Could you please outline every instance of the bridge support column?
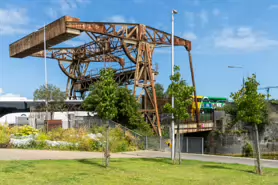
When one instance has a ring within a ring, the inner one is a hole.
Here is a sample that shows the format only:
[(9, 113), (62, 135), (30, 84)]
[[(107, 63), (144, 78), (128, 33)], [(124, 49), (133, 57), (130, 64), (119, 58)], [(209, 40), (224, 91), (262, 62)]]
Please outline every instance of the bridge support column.
[(143, 112), (144, 117), (152, 126), (155, 132), (160, 136), (161, 136), (161, 132), (160, 119), (158, 111), (158, 107), (157, 102), (155, 86), (155, 75), (152, 66), (152, 57), (155, 45), (147, 43), (148, 42), (139, 42), (138, 51), (136, 62), (136, 67), (134, 81), (134, 96), (136, 96), (137, 91), (138, 87), (142, 89), (138, 98), (139, 103), (140, 101), (144, 92), (144, 99), (145, 100), (141, 101), (143, 104), (142, 114)]

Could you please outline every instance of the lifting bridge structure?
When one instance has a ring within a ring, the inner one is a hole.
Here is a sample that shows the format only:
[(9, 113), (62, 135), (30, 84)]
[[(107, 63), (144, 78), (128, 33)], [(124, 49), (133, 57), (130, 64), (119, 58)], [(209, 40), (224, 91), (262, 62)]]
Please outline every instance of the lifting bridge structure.
[[(151, 106), (143, 106), (141, 111), (153, 128), (156, 133), (161, 136), (161, 129), (155, 87), (155, 77), (157, 72), (153, 67), (153, 63), (152, 59), (155, 48), (171, 46), (171, 34), (142, 24), (124, 23), (96, 22), (83, 22), (78, 18), (68, 16), (64, 16), (57, 20), (9, 45), (10, 47), (10, 57), (16, 58), (35, 57), (56, 59), (61, 70), (68, 78), (66, 92), (69, 99), (76, 99), (78, 94), (82, 97), (92, 84), (98, 80), (98, 74), (92, 74), (89, 67), (97, 63), (102, 63), (113, 62), (119, 67), (115, 69), (115, 80), (121, 85), (133, 85), (133, 91), (134, 95), (138, 95), (140, 89), (139, 102), (143, 97), (145, 102), (149, 101)], [(184, 47), (188, 54), (192, 80), (194, 88), (195, 104), (197, 108), (196, 90), (191, 52), (191, 42), (182, 38), (174, 36), (174, 46), (179, 46)], [(92, 41), (76, 47), (54, 47), (68, 40), (72, 39), (82, 34), (86, 34)], [(126, 68), (127, 61), (132, 65)], [(44, 40), (46, 43), (46, 50), (44, 50)], [(197, 117), (196, 122), (200, 123)]]

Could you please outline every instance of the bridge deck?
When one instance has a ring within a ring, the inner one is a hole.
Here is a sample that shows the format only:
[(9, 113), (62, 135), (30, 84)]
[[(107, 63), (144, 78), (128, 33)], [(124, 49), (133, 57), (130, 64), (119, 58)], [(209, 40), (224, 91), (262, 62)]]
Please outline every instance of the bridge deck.
[[(181, 134), (186, 133), (193, 133), (198, 132), (211, 131), (213, 128), (213, 121), (208, 121), (210, 122), (205, 122), (201, 123), (203, 122), (200, 123), (201, 127), (199, 129), (197, 123), (191, 123), (181, 124), (180, 127), (180, 132)], [(177, 125), (175, 125), (175, 133), (177, 133)]]

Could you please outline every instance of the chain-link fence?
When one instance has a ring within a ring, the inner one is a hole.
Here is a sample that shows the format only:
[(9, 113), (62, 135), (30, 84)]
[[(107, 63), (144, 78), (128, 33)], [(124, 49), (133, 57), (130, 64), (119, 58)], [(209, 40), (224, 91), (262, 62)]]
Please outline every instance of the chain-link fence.
[[(65, 112), (65, 118), (68, 118), (63, 121), (63, 129), (72, 128), (81, 128), (89, 130), (98, 127), (102, 127), (108, 124), (110, 128), (120, 128), (125, 136), (129, 136), (132, 138), (132, 142), (135, 142), (139, 149), (146, 150), (164, 151), (169, 152), (171, 151), (171, 131), (169, 121), (161, 125), (162, 131), (162, 137), (156, 136), (147, 136), (138, 133), (120, 124), (110, 120), (108, 121), (103, 120), (96, 116), (80, 115), (73, 112)], [(181, 145), (181, 149), (180, 149), (182, 153), (204, 153), (204, 139), (196, 137), (185, 137), (185, 134), (181, 134), (180, 141)], [(43, 112), (33, 112), (30, 117), (30, 123), (34, 128), (40, 129), (44, 127), (44, 123), (45, 113)], [(180, 151), (177, 147), (177, 151)]]
[[(248, 129), (243, 132), (237, 131), (230, 132), (226, 130), (225, 134), (218, 131), (214, 131), (209, 134), (207, 142), (205, 145), (207, 148), (204, 153), (214, 154), (239, 156), (250, 157), (257, 157), (256, 146), (257, 142), (256, 140), (254, 126), (249, 127), (245, 127)], [(259, 145), (261, 158), (270, 159), (278, 159), (278, 135), (276, 134), (278, 130), (278, 124), (274, 124), (267, 127), (264, 131), (260, 132), (259, 137)]]

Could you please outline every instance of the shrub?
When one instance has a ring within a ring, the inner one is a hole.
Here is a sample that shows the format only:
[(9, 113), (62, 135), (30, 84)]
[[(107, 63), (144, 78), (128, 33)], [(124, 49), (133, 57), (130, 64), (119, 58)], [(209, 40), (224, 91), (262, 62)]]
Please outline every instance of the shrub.
[(2, 129), (0, 132), (0, 148), (6, 148), (8, 145), (10, 141), (10, 135), (4, 131)]
[(15, 136), (23, 136), (36, 135), (38, 132), (38, 130), (30, 126), (26, 125), (19, 127), (14, 127), (13, 126), (12, 131)]
[(101, 142), (97, 141), (95, 141), (92, 139), (87, 137), (87, 138), (82, 139), (78, 144), (78, 149), (82, 151), (96, 151), (100, 152), (104, 150), (103, 149)]
[[(92, 130), (94, 134), (82, 128), (78, 129), (66, 129), (66, 130), (59, 128), (47, 133), (45, 132), (39, 131), (29, 126), (17, 127), (10, 128), (5, 126), (0, 126), (0, 145), (3, 144), (6, 146), (10, 143), (11, 146), (17, 148), (24, 148), (47, 149), (70, 150), (91, 151), (95, 151), (102, 152), (105, 146), (105, 137), (103, 137), (103, 133), (105, 136), (106, 128), (104, 127), (94, 127)], [(133, 134), (128, 131), (124, 132), (121, 128), (112, 128), (109, 135), (110, 143), (110, 148), (111, 152), (133, 151), (138, 149), (138, 140)]]
[(65, 131), (61, 128), (56, 128), (58, 129), (53, 129), (53, 130), (47, 133), (47, 134), (49, 138), (49, 140), (54, 141), (61, 141), (63, 137), (63, 132)]
[(134, 136), (133, 138), (130, 136), (125, 136), (123, 130), (120, 128), (114, 128), (116, 129), (111, 129), (109, 136), (110, 136), (110, 148), (111, 152), (118, 152), (127, 151), (131, 148), (133, 151), (136, 147), (132, 141), (134, 140)]
[(253, 149), (252, 145), (248, 142), (246, 142), (242, 149), (242, 155), (245, 157), (252, 157), (253, 155)]
[(106, 132), (106, 128), (102, 126), (103, 127), (94, 126), (91, 130), (92, 133), (99, 133), (104, 134)]
[(43, 142), (50, 139), (49, 135), (45, 133), (39, 133), (36, 139), (37, 139), (37, 141)]

